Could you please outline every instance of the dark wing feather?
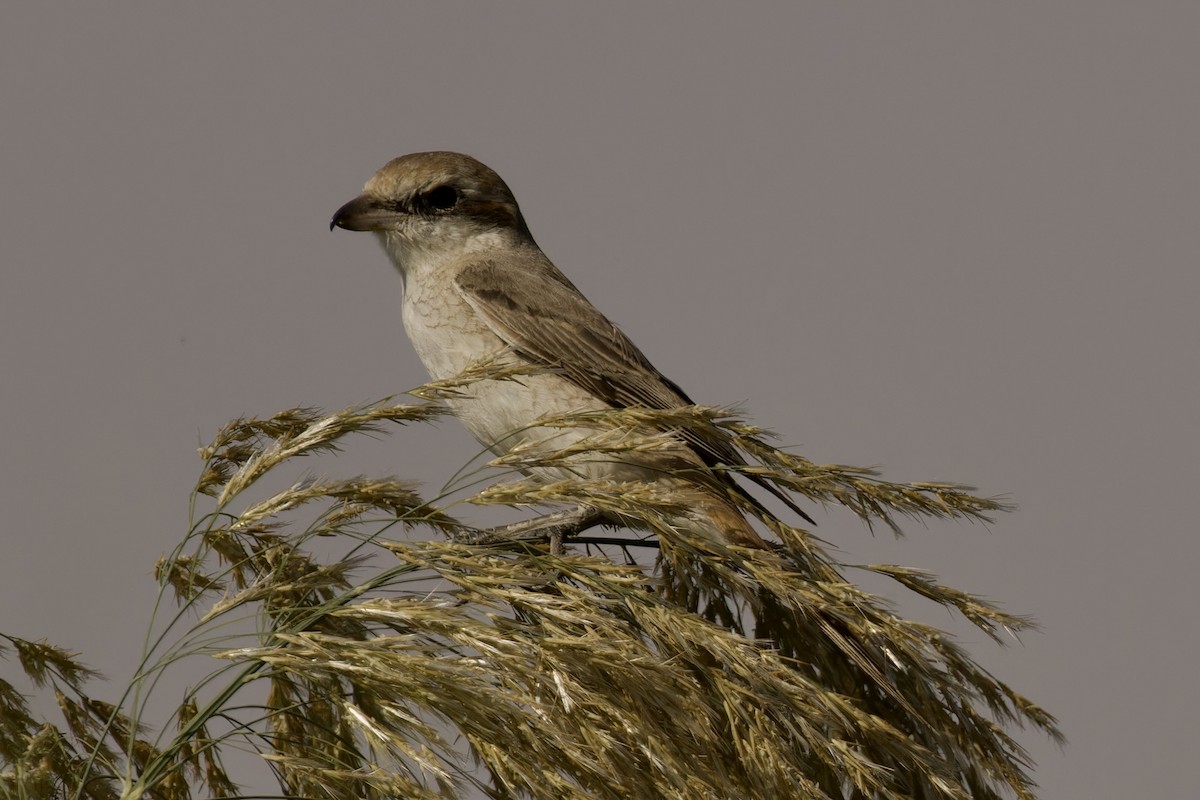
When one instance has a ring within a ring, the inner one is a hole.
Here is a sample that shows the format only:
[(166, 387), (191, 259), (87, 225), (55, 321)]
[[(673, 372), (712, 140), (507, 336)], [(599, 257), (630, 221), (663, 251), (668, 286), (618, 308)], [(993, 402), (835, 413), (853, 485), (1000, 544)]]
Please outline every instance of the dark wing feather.
[[(523, 256), (519, 264), (489, 259), (464, 267), (456, 278), (457, 285), (476, 312), (508, 344), (533, 363), (554, 369), (613, 407), (641, 407), (663, 410), (694, 404), (681, 388), (661, 374), (624, 333), (602, 314), (539, 252), (537, 262)], [(729, 440), (704, 436), (690, 428), (679, 433), (709, 467), (742, 467), (748, 464)], [(746, 476), (776, 496), (807, 521), (815, 525), (812, 519), (779, 489), (761, 477), (750, 474)], [(738, 487), (727, 472), (720, 472), (729, 487), (756, 504)]]

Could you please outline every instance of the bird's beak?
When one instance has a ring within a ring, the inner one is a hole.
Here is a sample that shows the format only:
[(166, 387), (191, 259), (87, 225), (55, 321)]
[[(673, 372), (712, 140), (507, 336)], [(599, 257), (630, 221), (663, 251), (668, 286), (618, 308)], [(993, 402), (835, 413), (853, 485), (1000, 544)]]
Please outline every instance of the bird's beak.
[(337, 210), (330, 222), (330, 230), (337, 227), (353, 231), (376, 231), (389, 227), (401, 218), (403, 214), (380, 204), (377, 198), (364, 194), (353, 199)]

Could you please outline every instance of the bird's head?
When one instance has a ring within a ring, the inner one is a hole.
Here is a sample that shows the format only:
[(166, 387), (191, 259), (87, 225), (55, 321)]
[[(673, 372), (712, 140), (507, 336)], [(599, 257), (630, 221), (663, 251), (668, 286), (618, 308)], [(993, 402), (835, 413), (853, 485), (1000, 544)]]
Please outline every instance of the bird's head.
[(408, 154), (390, 161), (366, 183), (363, 193), (341, 207), (333, 216), (330, 226), (355, 231), (374, 231), (402, 270), (416, 256), (450, 257), (459, 253), (483, 250), (495, 246), (510, 246), (532, 242), (532, 238), (511, 190), (496, 172), (472, 157), (458, 153), (438, 151)]

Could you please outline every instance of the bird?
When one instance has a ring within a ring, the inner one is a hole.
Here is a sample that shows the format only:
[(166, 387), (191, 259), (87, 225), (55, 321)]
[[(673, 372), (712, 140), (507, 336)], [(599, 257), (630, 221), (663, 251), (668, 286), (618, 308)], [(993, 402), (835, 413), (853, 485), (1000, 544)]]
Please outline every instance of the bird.
[[(336, 210), (329, 227), (374, 234), (403, 279), (402, 320), (414, 350), (434, 381), (451, 380), (473, 366), (488, 362), (531, 370), (515, 379), (481, 378), (446, 400), (453, 412), (480, 443), (496, 454), (554, 452), (597, 434), (596, 430), (538, 425), (548, 417), (627, 408), (666, 410), (695, 405), (682, 388), (655, 368), (641, 350), (584, 296), (539, 248), (510, 188), (495, 170), (469, 155), (447, 151), (409, 153), (388, 162), (366, 182), (362, 193)], [(685, 527), (705, 540), (756, 549), (769, 547), (738, 507), (760, 504), (730, 475), (748, 464), (729, 440), (701, 436), (685, 428), (663, 447), (647, 451), (575, 455), (566, 463), (527, 467), (522, 471), (541, 484), (572, 477), (623, 483), (648, 483), (678, 498), (685, 510), (669, 520), (672, 528)], [(776, 488), (752, 473), (749, 477), (772, 491), (809, 522), (811, 518)], [(625, 525), (595, 510), (580, 507), (579, 518)]]

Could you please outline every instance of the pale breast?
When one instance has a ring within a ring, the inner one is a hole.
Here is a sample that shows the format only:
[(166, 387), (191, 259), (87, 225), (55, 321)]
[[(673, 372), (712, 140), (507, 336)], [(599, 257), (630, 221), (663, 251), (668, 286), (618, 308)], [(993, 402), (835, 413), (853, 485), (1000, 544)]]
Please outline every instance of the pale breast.
[[(502, 456), (518, 446), (532, 446), (536, 452), (556, 451), (595, 433), (591, 430), (540, 427), (533, 424), (543, 418), (605, 408), (604, 403), (582, 388), (557, 374), (535, 373), (508, 380), (482, 380), (463, 388), (463, 395), (446, 401), (470, 433), (492, 452)], [(494, 359), (502, 366), (520, 359), (479, 317), (443, 273), (437, 276), (423, 275), (421, 281), (407, 280), (403, 308), (405, 329), (419, 358), (435, 381), (456, 377), (469, 367)], [(611, 455), (575, 459), (569, 468), (531, 470), (531, 474), (548, 481), (579, 475), (620, 480), (646, 479), (644, 467), (613, 461)]]
[[(468, 262), (473, 249), (463, 246), (458, 253), (447, 253), (446, 241), (435, 251), (418, 248), (401, 237), (380, 236), (383, 244), (405, 277), (403, 320), (414, 349), (434, 381), (455, 378), (468, 368), (493, 360), (504, 366), (521, 358), (480, 318), (453, 281), (463, 263)], [(504, 380), (484, 380), (463, 388), (463, 394), (446, 401), (470, 433), (493, 452), (503, 456), (519, 446), (531, 448), (535, 453), (557, 451), (596, 433), (595, 429), (549, 428), (534, 424), (548, 417), (606, 408), (605, 402), (559, 374), (535, 373)], [(619, 480), (653, 480), (661, 475), (662, 466), (651, 455), (615, 459), (611, 452), (576, 456), (568, 467), (528, 469), (528, 473), (545, 481), (578, 476)], [(695, 457), (681, 446), (679, 458)]]
[(468, 367), (503, 351), (506, 344), (483, 323), (454, 287), (446, 285), (432, 287), (410, 282), (406, 287), (403, 309), (404, 326), (416, 353), (433, 379), (444, 380), (457, 376)]

